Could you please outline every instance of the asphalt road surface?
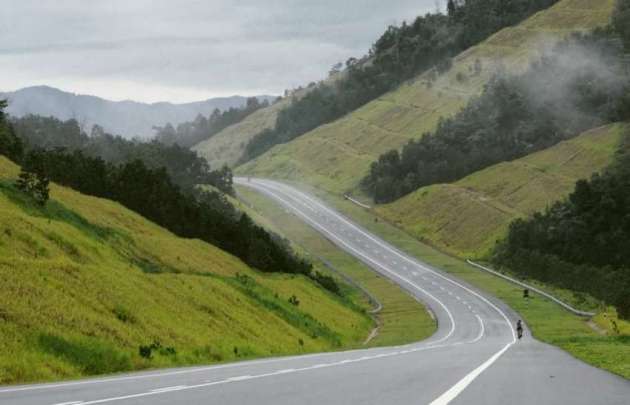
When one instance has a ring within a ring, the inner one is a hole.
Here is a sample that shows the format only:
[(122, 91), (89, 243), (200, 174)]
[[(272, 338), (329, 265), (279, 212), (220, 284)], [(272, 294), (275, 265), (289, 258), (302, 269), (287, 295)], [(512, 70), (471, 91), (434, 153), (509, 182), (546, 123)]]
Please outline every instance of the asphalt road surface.
[(237, 183), (254, 189), (270, 197), (317, 230), (342, 249), (355, 256), (376, 271), (396, 282), (430, 307), (438, 322), (438, 330), (430, 339), (417, 343), (403, 346), (257, 360), (216, 366), (173, 369), (59, 383), (8, 387), (0, 387), (0, 404), (22, 405), (155, 404), (319, 404), (532, 404), (629, 404), (630, 382), (626, 380), (582, 363), (560, 350), (532, 339), (526, 331), (524, 339), (517, 341), (513, 327), (518, 317), (505, 305), (458, 280), (407, 255), (358, 226), (317, 199), (285, 184), (269, 180), (236, 178)]

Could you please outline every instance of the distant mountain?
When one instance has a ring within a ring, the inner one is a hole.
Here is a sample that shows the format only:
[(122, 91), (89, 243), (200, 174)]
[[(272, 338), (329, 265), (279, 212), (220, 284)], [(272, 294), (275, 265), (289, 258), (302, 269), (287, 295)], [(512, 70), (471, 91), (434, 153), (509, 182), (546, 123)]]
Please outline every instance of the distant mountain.
[[(247, 97), (238, 96), (214, 98), (203, 101), (180, 104), (162, 102), (149, 104), (132, 101), (112, 101), (93, 96), (76, 94), (62, 91), (58, 89), (46, 86), (36, 86), (24, 88), (13, 92), (0, 93), (0, 99), (9, 99), (9, 106), (5, 111), (14, 116), (19, 117), (30, 114), (55, 117), (62, 120), (75, 118), (88, 133), (93, 125), (97, 124), (101, 126), (108, 132), (120, 135), (129, 138), (136, 136), (146, 138), (153, 135), (152, 126), (162, 126), (169, 122), (175, 125), (179, 123), (193, 120), (199, 114), (208, 115), (215, 109), (224, 110), (234, 107), (241, 107), (245, 105)], [(264, 95), (257, 97), (261, 102), (266, 99), (271, 102), (277, 97)]]

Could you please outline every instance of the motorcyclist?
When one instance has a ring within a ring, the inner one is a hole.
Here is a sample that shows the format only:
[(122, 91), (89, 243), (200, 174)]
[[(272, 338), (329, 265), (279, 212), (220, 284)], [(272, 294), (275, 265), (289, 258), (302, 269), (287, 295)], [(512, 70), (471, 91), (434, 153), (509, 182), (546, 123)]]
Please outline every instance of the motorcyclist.
[(519, 319), (516, 324), (516, 328), (517, 334), (519, 340), (522, 338), (523, 334), (523, 330), (522, 321)]

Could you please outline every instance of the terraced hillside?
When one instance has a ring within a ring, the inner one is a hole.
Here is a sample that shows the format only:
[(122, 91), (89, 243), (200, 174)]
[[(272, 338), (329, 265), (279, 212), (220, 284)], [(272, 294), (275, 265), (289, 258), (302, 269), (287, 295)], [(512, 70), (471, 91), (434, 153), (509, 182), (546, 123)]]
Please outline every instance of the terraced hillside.
[(376, 207), (378, 214), (413, 235), (451, 253), (465, 257), (482, 257), (493, 247), (496, 240), (505, 235), (509, 224), (513, 219), (533, 213), (566, 196), (572, 191), (578, 179), (587, 178), (611, 163), (622, 135), (630, 129), (630, 124), (615, 124), (591, 130), (573, 139), (514, 161), (501, 163), (477, 172), (451, 184), (440, 184), (422, 188), (390, 204)]
[[(204, 242), (179, 238), (112, 201), (86, 196), (67, 188), (51, 185), (51, 199), (43, 209), (12, 186), (20, 168), (0, 156), (0, 384), (18, 382), (55, 379), (152, 367), (215, 362), (269, 355), (310, 352), (360, 345), (370, 333), (373, 323), (360, 306), (328, 293), (303, 276), (263, 274), (249, 268), (236, 258)], [(140, 346), (149, 346), (159, 341), (149, 357), (140, 355)], [(294, 294), (299, 301), (297, 306), (288, 302)]]
[[(409, 140), (434, 129), (440, 118), (452, 115), (460, 109), (475, 95), (480, 93), (484, 85), (499, 67), (515, 73), (522, 72), (539, 51), (572, 32), (589, 30), (608, 24), (614, 5), (614, 0), (562, 0), (554, 6), (536, 14), (517, 26), (504, 29), (477, 46), (471, 48), (454, 59), (452, 68), (446, 73), (435, 77), (435, 71), (428, 72), (373, 101), (354, 112), (330, 124), (322, 126), (286, 144), (278, 145), (255, 160), (240, 167), (237, 172), (267, 177), (283, 178), (308, 183), (337, 194), (355, 189), (373, 161), (383, 152), (401, 146)], [(474, 67), (478, 60), (481, 64), (481, 71), (477, 74)]]

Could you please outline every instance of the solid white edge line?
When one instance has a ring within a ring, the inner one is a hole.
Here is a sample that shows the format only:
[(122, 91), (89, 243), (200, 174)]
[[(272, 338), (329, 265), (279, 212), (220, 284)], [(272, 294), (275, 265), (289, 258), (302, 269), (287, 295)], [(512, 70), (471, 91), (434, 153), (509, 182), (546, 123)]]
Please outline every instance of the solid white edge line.
[(438, 299), (430, 293), (405, 277), (400, 275), (383, 264), (379, 263), (362, 252), (356, 249), (340, 238), (333, 233), (329, 231), (303, 213), (284, 198), (260, 185), (257, 188), (255, 182), (253, 186), (249, 186), (263, 192), (282, 202), (296, 213), (312, 226), (318, 229), (323, 233), (334, 239), (351, 251), (362, 258), (415, 288), (439, 304), (444, 310), (446, 312), (451, 324), (451, 329), (447, 335), (434, 343), (438, 343), (447, 339), (455, 332), (455, 322), (452, 314), (443, 302)]
[[(512, 335), (512, 341), (503, 348), (484, 363), (465, 377), (459, 382), (436, 400), (451, 398), (444, 402), (435, 402), (434, 400), (435, 405), (448, 403), (463, 391), (472, 381), (495, 361), (516, 342), (516, 336), (508, 317), (501, 309), (480, 294), (463, 285), (416, 261), (412, 260), (385, 241), (380, 241), (364, 231), (353, 223), (321, 203), (298, 190), (294, 189), (292, 191), (308, 200), (313, 205), (318, 207), (353, 229), (382, 247), (393, 252), (401, 258), (414, 266), (418, 266), (426, 271), (430, 272), (443, 279), (463, 289), (477, 297), (489, 305), (503, 317)], [(291, 190), (291, 188), (281, 183), (266, 180), (267, 182), (277, 184), (282, 188)]]
[(484, 371), (489, 367), (504, 353), (513, 345), (513, 343), (509, 343), (498, 352), (496, 353), (482, 364), (467, 375), (439, 397), (430, 403), (430, 405), (445, 405), (449, 403), (454, 399)]

